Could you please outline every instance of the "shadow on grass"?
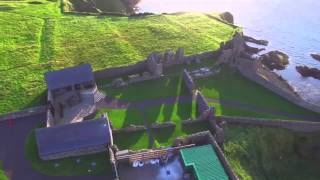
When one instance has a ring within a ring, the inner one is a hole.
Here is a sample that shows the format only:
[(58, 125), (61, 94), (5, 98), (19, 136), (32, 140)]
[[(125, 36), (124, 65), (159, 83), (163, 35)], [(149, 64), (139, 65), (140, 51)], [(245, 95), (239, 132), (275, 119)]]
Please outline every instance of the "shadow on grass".
[(149, 147), (149, 143), (148, 136), (145, 131), (141, 132), (127, 133), (122, 133), (114, 134), (114, 144), (116, 144), (117, 145), (119, 149), (123, 150), (126, 149), (137, 150), (141, 149), (145, 149)]
[(42, 90), (41, 94), (40, 94), (33, 99), (32, 100), (32, 101), (23, 107), (23, 109), (30, 108), (36, 106), (46, 105), (47, 101), (47, 89), (43, 91)]
[(165, 143), (171, 138), (175, 131), (175, 128), (173, 127), (168, 128), (156, 129), (152, 130), (152, 131), (154, 138), (154, 139), (160, 143)]
[(144, 118), (142, 114), (139, 109), (133, 108), (132, 108), (129, 106), (126, 112), (123, 124), (123, 127), (127, 127), (132, 124), (133, 125), (145, 125), (144, 120)]

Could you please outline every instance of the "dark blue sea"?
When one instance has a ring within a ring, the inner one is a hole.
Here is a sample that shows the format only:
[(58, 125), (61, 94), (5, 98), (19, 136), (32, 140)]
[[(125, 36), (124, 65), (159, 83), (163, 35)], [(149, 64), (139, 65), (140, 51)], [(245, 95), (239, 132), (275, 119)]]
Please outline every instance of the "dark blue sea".
[(285, 71), (276, 71), (280, 74), (305, 98), (309, 101), (314, 103), (320, 105), (320, 81), (312, 78), (305, 78), (300, 76), (296, 71), (294, 66), (301, 65), (305, 65), (320, 68), (320, 63), (310, 57), (310, 53), (316, 52), (320, 53), (320, 0), (232, 0), (141, 0), (138, 6), (140, 12), (168, 13), (179, 12), (218, 12), (229, 11), (234, 15), (235, 23), (244, 28), (245, 34), (258, 38), (269, 40), (269, 45), (266, 50), (280, 50), (286, 53), (290, 56), (290, 64)]

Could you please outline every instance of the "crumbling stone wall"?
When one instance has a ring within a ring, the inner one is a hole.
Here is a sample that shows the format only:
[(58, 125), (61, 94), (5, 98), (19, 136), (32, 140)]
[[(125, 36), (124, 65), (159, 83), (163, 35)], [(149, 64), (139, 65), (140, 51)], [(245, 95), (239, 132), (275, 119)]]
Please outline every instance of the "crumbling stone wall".
[(257, 83), (270, 90), (286, 99), (291, 102), (299, 106), (307, 109), (312, 111), (320, 113), (320, 106), (310, 103), (301, 98), (297, 93), (293, 91), (292, 87), (283, 79), (277, 74), (275, 72), (265, 69), (262, 64), (258, 61), (253, 61), (245, 59), (240, 58), (236, 61), (238, 61), (238, 65), (237, 67), (240, 73), (247, 78)]
[(96, 80), (99, 79), (115, 78), (126, 75), (135, 74), (141, 73), (147, 70), (147, 61), (145, 60), (135, 64), (126, 66), (110, 68), (102, 69), (94, 72), (95, 78)]
[(186, 86), (190, 93), (191, 94), (193, 94), (194, 91), (196, 86), (191, 76), (187, 70), (185, 69), (184, 68), (183, 75), (183, 79)]
[(118, 129), (114, 129), (112, 130), (113, 134), (122, 133), (128, 133), (141, 132), (146, 130), (146, 127), (145, 126), (137, 125), (131, 125), (129, 126), (124, 128)]
[(208, 104), (208, 103), (200, 91), (197, 91), (196, 94), (196, 98), (197, 110), (198, 114), (201, 114), (211, 108), (210, 107)]
[(221, 122), (225, 122), (230, 124), (249, 125), (260, 126), (262, 127), (267, 126), (265, 127), (281, 128), (291, 130), (297, 132), (307, 133), (320, 132), (320, 123), (318, 122), (298, 121), (276, 120), (267, 119), (259, 118), (254, 118), (240, 117), (236, 117), (220, 116), (222, 117), (217, 117), (217, 119), (221, 124)]

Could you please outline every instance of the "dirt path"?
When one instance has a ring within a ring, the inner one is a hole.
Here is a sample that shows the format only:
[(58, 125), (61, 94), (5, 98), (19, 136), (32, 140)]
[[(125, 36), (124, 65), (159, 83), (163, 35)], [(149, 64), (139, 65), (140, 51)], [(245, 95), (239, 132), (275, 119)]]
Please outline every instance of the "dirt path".
[(0, 143), (1, 141), (0, 150), (0, 159), (3, 163), (4, 169), (10, 180), (90, 180), (101, 180), (112, 179), (112, 177), (104, 176), (99, 177), (91, 176), (60, 177), (47, 176), (39, 173), (33, 170), (28, 162), (25, 157), (25, 153), (24, 148), (26, 138), (30, 131), (36, 127), (41, 122), (45, 122), (45, 114), (24, 118), (13, 120), (12, 126), (7, 122), (0, 123)]

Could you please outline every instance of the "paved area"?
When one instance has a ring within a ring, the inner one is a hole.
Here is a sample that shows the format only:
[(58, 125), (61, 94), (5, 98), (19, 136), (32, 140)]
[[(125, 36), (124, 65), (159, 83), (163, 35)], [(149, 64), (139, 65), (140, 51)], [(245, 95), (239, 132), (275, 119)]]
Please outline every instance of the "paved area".
[(45, 121), (45, 114), (38, 115), (14, 120), (11, 125), (8, 121), (0, 123), (0, 159), (3, 163), (4, 169), (10, 180), (108, 180), (113, 178), (105, 176), (97, 177), (92, 176), (88, 177), (84, 176), (76, 177), (52, 177), (41, 174), (33, 170), (28, 162), (25, 157), (24, 146), (26, 138), (30, 131), (37, 126), (41, 122)]

